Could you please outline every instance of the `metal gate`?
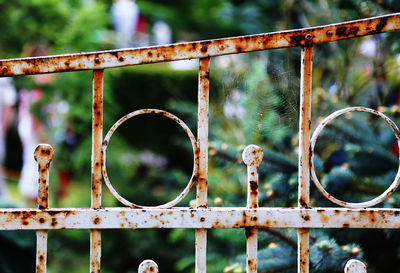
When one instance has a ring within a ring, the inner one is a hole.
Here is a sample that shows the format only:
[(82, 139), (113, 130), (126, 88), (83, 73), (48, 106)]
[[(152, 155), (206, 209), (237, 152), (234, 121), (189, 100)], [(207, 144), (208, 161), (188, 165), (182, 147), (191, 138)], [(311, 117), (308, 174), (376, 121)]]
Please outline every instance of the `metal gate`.
[[(101, 241), (101, 229), (183, 228), (196, 230), (195, 243), (195, 265), (197, 273), (206, 273), (207, 229), (220, 228), (245, 228), (247, 239), (247, 272), (257, 272), (257, 228), (298, 228), (298, 273), (309, 272), (309, 231), (313, 228), (400, 228), (400, 209), (368, 208), (381, 202), (395, 191), (400, 182), (400, 169), (389, 188), (382, 194), (371, 201), (360, 203), (350, 203), (339, 200), (329, 194), (320, 184), (313, 168), (313, 151), (318, 135), (329, 121), (342, 114), (353, 111), (369, 112), (383, 119), (392, 129), (400, 147), (400, 131), (390, 119), (381, 113), (368, 108), (352, 107), (337, 111), (322, 121), (310, 139), (312, 65), (313, 47), (319, 44), (355, 37), (400, 30), (400, 13), (368, 19), (310, 28), (237, 37), (142, 48), (18, 59), (0, 60), (0, 77), (85, 70), (93, 70), (92, 151), (91, 208), (76, 208), (54, 209), (48, 207), (49, 166), (53, 156), (53, 150), (48, 144), (37, 145), (34, 155), (39, 167), (39, 196), (37, 209), (0, 209), (0, 230), (37, 230), (36, 272), (46, 272), (48, 229), (90, 229), (90, 273), (100, 273)], [(207, 201), (209, 75), (210, 58), (215, 56), (287, 47), (301, 47), (301, 72), (298, 169), (299, 177), (297, 208), (258, 207), (258, 168), (263, 158), (262, 150), (255, 145), (247, 146), (243, 153), (243, 161), (247, 166), (248, 176), (247, 207), (208, 207)], [(124, 199), (113, 187), (107, 175), (106, 156), (108, 142), (117, 127), (128, 119), (141, 114), (161, 114), (173, 120), (183, 127), (191, 141), (194, 155), (193, 173), (186, 187), (179, 196), (166, 204), (154, 207), (141, 206)], [(200, 59), (198, 78), (198, 106), (197, 139), (183, 121), (168, 112), (155, 109), (144, 109), (133, 112), (118, 120), (103, 139), (103, 71), (108, 68), (179, 60)], [(310, 177), (324, 197), (340, 206), (336, 208), (309, 208), (309, 185)], [(101, 203), (103, 178), (111, 193), (127, 207), (102, 208)], [(186, 195), (196, 183), (197, 208), (175, 207)], [(351, 260), (346, 264), (345, 272), (366, 272), (366, 267), (361, 261)], [(156, 262), (146, 259), (139, 267), (139, 272), (158, 272)]]

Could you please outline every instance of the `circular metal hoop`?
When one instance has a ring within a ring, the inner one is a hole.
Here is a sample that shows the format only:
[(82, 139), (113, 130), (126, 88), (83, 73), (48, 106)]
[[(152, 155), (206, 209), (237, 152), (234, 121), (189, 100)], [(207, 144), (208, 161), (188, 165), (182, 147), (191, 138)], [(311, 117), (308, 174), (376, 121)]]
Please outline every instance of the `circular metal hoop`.
[[(394, 122), (389, 118), (385, 115), (375, 110), (369, 108), (359, 107), (351, 107), (342, 109), (333, 113), (324, 119), (318, 126), (312, 136), (311, 141), (311, 152), (310, 169), (311, 177), (315, 185), (322, 194), (328, 199), (332, 202), (339, 205), (344, 207), (355, 208), (364, 208), (373, 206), (383, 201), (394, 192), (400, 183), (400, 165), (395, 178), (391, 185), (382, 194), (375, 198), (369, 201), (358, 203), (352, 203), (343, 201), (336, 198), (331, 195), (323, 188), (316, 175), (313, 164), (314, 154), (314, 147), (318, 137), (324, 127), (331, 121), (335, 118), (341, 115), (346, 113), (355, 111), (360, 112), (365, 112), (373, 114), (379, 117), (385, 121), (391, 128), (394, 133), (397, 140), (397, 143), (400, 150), (400, 132), (398, 128)], [(400, 161), (400, 155), (399, 158)]]
[[(194, 183), (198, 170), (198, 157), (196, 156), (197, 148), (197, 143), (195, 138), (192, 132), (184, 122), (174, 115), (168, 112), (162, 110), (154, 109), (142, 109), (130, 113), (126, 115), (117, 121), (111, 128), (108, 132), (105, 138), (102, 146), (103, 154), (103, 163), (102, 170), (104, 179), (107, 186), (111, 192), (120, 202), (129, 207), (136, 208), (169, 208), (174, 206), (178, 203), (187, 195)], [(120, 125), (126, 121), (131, 118), (143, 114), (159, 114), (171, 119), (180, 125), (184, 130), (188, 136), (191, 142), (193, 150), (194, 155), (194, 159), (193, 170), (192, 175), (187, 185), (183, 191), (173, 200), (169, 202), (162, 205), (154, 206), (143, 206), (135, 204), (129, 201), (124, 198), (115, 190), (110, 181), (107, 173), (106, 164), (106, 151), (111, 137), (115, 131)]]

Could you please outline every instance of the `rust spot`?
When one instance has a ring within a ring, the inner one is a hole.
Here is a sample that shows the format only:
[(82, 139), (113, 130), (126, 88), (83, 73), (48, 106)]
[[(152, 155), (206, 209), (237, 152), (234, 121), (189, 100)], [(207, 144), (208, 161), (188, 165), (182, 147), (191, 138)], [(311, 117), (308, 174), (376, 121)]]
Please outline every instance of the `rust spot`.
[(121, 62), (123, 62), (125, 60), (123, 56), (121, 56), (117, 59)]
[(301, 198), (299, 200), (299, 205), (300, 203), (301, 207), (308, 208), (308, 206), (306, 202)]
[(347, 27), (343, 27), (345, 26), (337, 28), (336, 33), (337, 36), (343, 37), (343, 36), (347, 37), (352, 35), (356, 35), (358, 33), (359, 29), (359, 27), (354, 26), (347, 29)]
[(146, 54), (150, 57), (152, 57), (152, 55), (153, 55), (151, 51), (150, 51)]
[(39, 258), (39, 260), (43, 261), (44, 260), (44, 256), (42, 255), (40, 255)]
[(290, 44), (295, 45), (300, 45), (305, 39), (305, 35), (292, 35), (294, 36), (290, 36)]
[(30, 223), (27, 221), (23, 221), (22, 224), (24, 225), (28, 225)]
[(321, 221), (321, 222), (325, 223), (329, 222), (329, 217), (325, 215), (321, 215), (321, 219), (320, 217)]
[(93, 219), (93, 223), (96, 224), (96, 225), (101, 223), (101, 218), (98, 216), (97, 216)]
[(57, 222), (56, 218), (52, 218), (51, 226), (53, 226), (53, 227), (57, 225), (58, 222)]
[(44, 149), (40, 152), (43, 154), (49, 155), (50, 154), (50, 150), (48, 149)]
[(39, 221), (41, 224), (45, 223), (45, 219), (44, 218), (40, 218)]
[(254, 233), (255, 229), (253, 228), (246, 228), (245, 231), (246, 237), (248, 238), (254, 235)]
[(309, 221), (310, 220), (310, 216), (308, 215), (302, 215), (301, 218), (303, 218), (305, 221)]
[(345, 223), (341, 226), (344, 228), (348, 228), (350, 226), (349, 223)]
[(376, 25), (376, 30), (377, 32), (381, 32), (384, 27), (385, 27), (387, 23), (387, 19), (389, 18), (385, 17), (380, 19), (380, 23)]
[(258, 183), (255, 181), (250, 181), (250, 188), (252, 192), (256, 192), (258, 188)]

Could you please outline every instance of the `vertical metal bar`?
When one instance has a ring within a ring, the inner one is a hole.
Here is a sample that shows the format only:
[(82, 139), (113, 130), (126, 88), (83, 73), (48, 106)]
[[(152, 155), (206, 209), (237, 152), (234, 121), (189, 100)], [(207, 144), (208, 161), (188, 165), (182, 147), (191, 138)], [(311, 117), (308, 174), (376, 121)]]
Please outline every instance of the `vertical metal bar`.
[[(38, 208), (43, 210), (48, 208), (48, 198), (49, 176), (49, 169), (50, 163), (53, 157), (53, 150), (51, 146), (46, 144), (41, 144), (36, 147), (34, 153), (34, 157), (38, 164), (39, 177), (38, 180)], [(36, 251), (36, 273), (46, 273), (47, 255), (47, 248), (48, 230), (38, 230), (36, 233), (37, 242)]]
[[(244, 149), (242, 156), (244, 162), (247, 166), (247, 178), (248, 182), (247, 195), (247, 208), (258, 208), (258, 170), (259, 166), (263, 159), (263, 153), (261, 148), (255, 145), (249, 145)], [(258, 230), (255, 228), (246, 228), (246, 246), (247, 251), (246, 273), (257, 273), (258, 235)], [(255, 215), (251, 220), (257, 220)]]
[[(310, 144), (311, 110), (311, 98), (312, 76), (312, 59), (313, 49), (311, 45), (310, 47), (303, 47), (301, 53), (301, 85), (299, 131), (299, 145), (298, 172), (299, 176), (298, 178), (299, 182), (298, 193), (298, 204), (300, 208), (305, 208), (309, 207), (309, 188), (310, 172), (309, 174), (310, 166)], [(309, 273), (309, 229), (298, 229), (298, 273)]]
[[(92, 157), (91, 162), (92, 176), (91, 208), (101, 208), (102, 180), (102, 176), (101, 171), (103, 162), (102, 149), (102, 145), (103, 131), (102, 133), (103, 125), (103, 78), (104, 70), (93, 70), (93, 96), (92, 119)], [(90, 273), (100, 273), (101, 243), (101, 230), (90, 230)]]
[[(198, 82), (199, 80), (198, 97), (198, 136), (197, 149), (199, 160), (197, 188), (196, 200), (197, 202), (197, 207), (207, 207), (207, 182), (208, 160), (208, 115), (209, 93), (209, 68), (210, 58), (200, 58)], [(206, 273), (206, 257), (207, 235), (207, 229), (196, 229), (195, 250), (196, 258), (195, 263), (196, 273)]]

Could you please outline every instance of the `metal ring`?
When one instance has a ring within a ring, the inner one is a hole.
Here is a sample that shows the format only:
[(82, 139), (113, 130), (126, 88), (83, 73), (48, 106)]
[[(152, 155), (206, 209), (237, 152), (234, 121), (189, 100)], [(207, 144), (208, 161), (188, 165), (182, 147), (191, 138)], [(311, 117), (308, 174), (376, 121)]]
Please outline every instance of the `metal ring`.
[[(369, 108), (359, 107), (350, 107), (335, 112), (330, 115), (323, 120), (318, 126), (312, 136), (311, 141), (311, 152), (310, 169), (311, 177), (315, 185), (322, 194), (328, 199), (332, 202), (339, 205), (344, 207), (355, 208), (364, 208), (373, 206), (383, 201), (395, 191), (398, 186), (400, 182), (400, 165), (395, 178), (391, 185), (382, 194), (375, 198), (369, 201), (358, 203), (353, 203), (342, 201), (336, 198), (331, 195), (323, 188), (318, 179), (315, 172), (313, 164), (314, 152), (314, 147), (317, 139), (320, 133), (325, 126), (331, 121), (335, 118), (345, 113), (350, 112), (356, 111), (361, 112), (367, 112), (375, 115), (379, 117), (385, 121), (391, 128), (394, 133), (397, 140), (397, 143), (400, 150), (400, 132), (398, 128), (394, 122), (384, 114), (377, 111)], [(400, 154), (399, 159), (400, 161)]]
[[(193, 134), (186, 124), (176, 116), (168, 112), (162, 110), (154, 109), (142, 109), (140, 110), (134, 111), (126, 115), (117, 121), (111, 128), (108, 132), (105, 138), (102, 146), (103, 154), (103, 163), (102, 170), (104, 179), (107, 186), (111, 192), (120, 202), (129, 207), (136, 208), (169, 208), (174, 206), (178, 203), (187, 195), (194, 183), (197, 175), (198, 169), (198, 157), (196, 156), (197, 150), (197, 143), (195, 138)], [(160, 114), (171, 119), (180, 125), (184, 130), (188, 136), (191, 142), (193, 148), (194, 158), (193, 171), (190, 180), (184, 190), (173, 200), (169, 202), (162, 205), (156, 206), (143, 206), (135, 204), (127, 200), (120, 195), (113, 187), (110, 181), (107, 173), (106, 164), (106, 153), (107, 147), (111, 137), (115, 131), (120, 125), (126, 121), (131, 118), (143, 114)]]

